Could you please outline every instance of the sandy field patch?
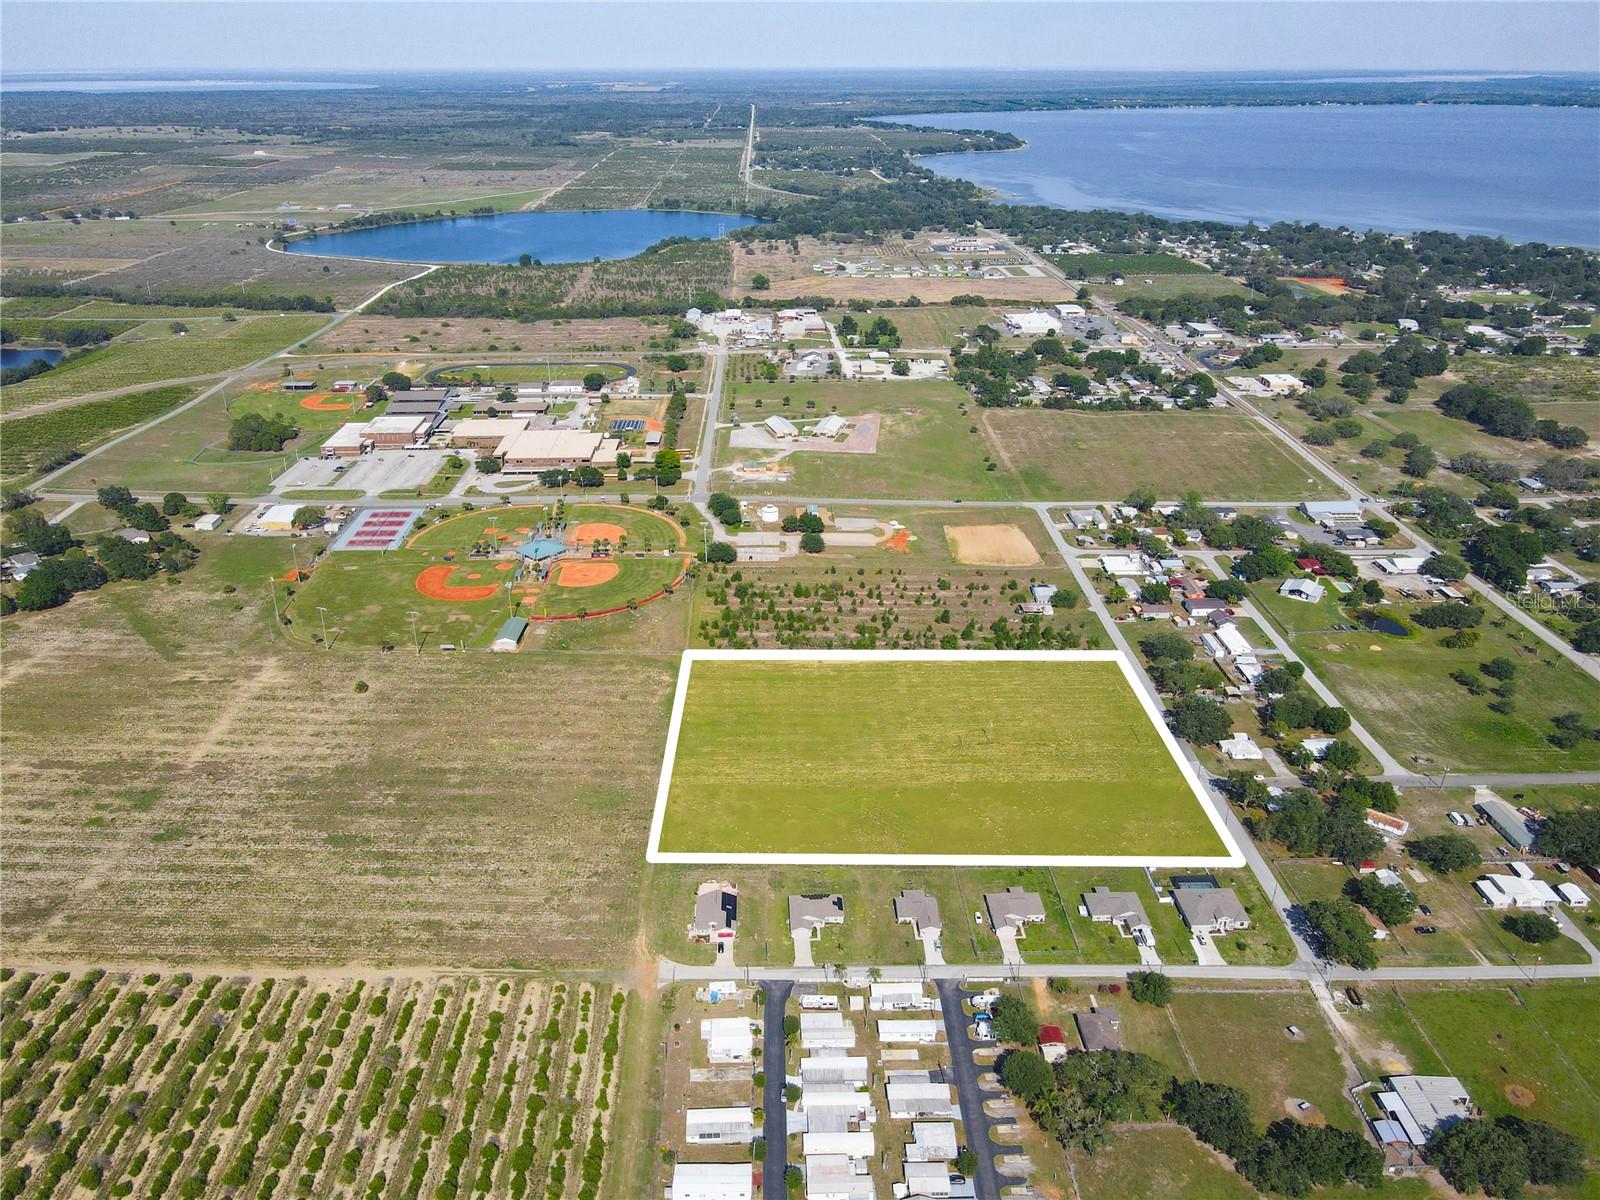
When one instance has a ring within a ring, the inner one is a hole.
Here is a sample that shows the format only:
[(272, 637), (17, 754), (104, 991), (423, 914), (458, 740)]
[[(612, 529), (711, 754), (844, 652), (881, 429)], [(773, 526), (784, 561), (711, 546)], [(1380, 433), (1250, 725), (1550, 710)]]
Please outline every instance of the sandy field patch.
[(454, 567), (447, 565), (425, 568), (415, 579), (415, 589), (426, 598), (442, 601), (476, 601), (494, 596), (499, 590), (498, 586), (493, 584), (463, 585), (451, 585), (448, 581)]
[(610, 350), (641, 349), (652, 334), (651, 328), (635, 318), (575, 320), (559, 325), (549, 321), (525, 323), (515, 321), (454, 318), (394, 318), (361, 314), (340, 325), (315, 343), (316, 351), (391, 351), (414, 352), (431, 349), (441, 352), (484, 351), (492, 342), (503, 352), (570, 352), (577, 347), (603, 347)]
[(603, 540), (614, 544), (626, 537), (626, 530), (621, 525), (607, 522), (586, 522), (578, 525), (569, 533), (567, 540), (569, 545), (588, 544)]
[(594, 587), (607, 582), (619, 575), (620, 567), (614, 562), (603, 560), (589, 561), (561, 562), (558, 566), (556, 581), (559, 586), (570, 588), (581, 588)]
[(776, 299), (798, 296), (823, 296), (836, 299), (901, 300), (914, 296), (930, 303), (946, 303), (958, 295), (977, 295), (989, 298), (1021, 301), (1034, 300), (1054, 302), (1073, 299), (1076, 290), (1053, 278), (1009, 277), (1004, 279), (857, 277), (819, 276), (808, 271), (806, 275), (790, 279), (773, 279), (769, 294)]
[(352, 401), (335, 401), (331, 399), (331, 393), (318, 393), (303, 398), (300, 402), (300, 408), (311, 411), (342, 411), (349, 410), (352, 406)]
[(1351, 290), (1349, 285), (1343, 277), (1292, 277), (1292, 281), (1300, 284), (1310, 289), (1332, 295), (1344, 295)]
[(1029, 538), (1019, 527), (1010, 524), (943, 526), (953, 556), (957, 562), (970, 565), (1025, 566), (1037, 564), (1041, 559)]

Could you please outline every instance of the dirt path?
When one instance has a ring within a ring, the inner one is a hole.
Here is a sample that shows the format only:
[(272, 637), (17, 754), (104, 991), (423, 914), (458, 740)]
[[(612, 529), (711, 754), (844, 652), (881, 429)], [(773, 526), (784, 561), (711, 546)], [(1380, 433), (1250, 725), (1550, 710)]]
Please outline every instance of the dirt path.
[(265, 688), (283, 681), (284, 673), (280, 660), (275, 658), (268, 660), (259, 671), (241, 683), (223, 704), (211, 726), (199, 736), (186, 757), (186, 765), (194, 767), (217, 751), (221, 744), (249, 706)]

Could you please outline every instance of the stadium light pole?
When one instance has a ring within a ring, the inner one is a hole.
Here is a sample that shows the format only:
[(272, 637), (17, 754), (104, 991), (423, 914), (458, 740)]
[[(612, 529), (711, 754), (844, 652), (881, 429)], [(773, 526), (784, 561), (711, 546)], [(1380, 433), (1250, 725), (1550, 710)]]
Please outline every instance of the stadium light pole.
[(409, 610), (406, 614), (410, 620), (413, 635), (414, 647), (416, 653), (420, 656), (420, 645), (416, 623), (419, 613), (414, 610)]
[(275, 626), (281, 624), (281, 618), (278, 607), (276, 597), (275, 582), (272, 577), (268, 577), (267, 581), (274, 611)]
[(321, 622), (322, 637), (325, 650), (331, 649), (327, 636), (325, 616), (326, 612), (326, 607), (318, 605), (317, 608)]

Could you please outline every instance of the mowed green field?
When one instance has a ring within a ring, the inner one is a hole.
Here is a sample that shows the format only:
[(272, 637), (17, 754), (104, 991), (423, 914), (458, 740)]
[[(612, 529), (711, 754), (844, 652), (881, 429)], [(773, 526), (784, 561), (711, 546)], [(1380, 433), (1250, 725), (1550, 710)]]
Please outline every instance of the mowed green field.
[[(528, 570), (519, 574), (509, 549), (534, 533), (551, 515), (549, 508), (520, 507), (468, 513), (447, 518), (413, 535), (402, 549), (390, 552), (355, 550), (331, 552), (295, 594), (288, 610), (291, 634), (309, 639), (321, 638), (324, 615), (329, 642), (368, 646), (413, 644), (410, 613), (416, 612), (416, 641), (424, 650), (443, 642), (466, 647), (485, 647), (509, 615), (537, 618), (592, 613), (641, 601), (675, 582), (685, 568), (678, 525), (665, 517), (640, 509), (609, 505), (574, 505), (565, 510), (569, 530), (590, 522), (621, 527), (626, 539), (606, 562), (617, 567), (613, 578), (581, 585), (565, 574), (569, 562), (559, 561), (549, 579), (539, 583)], [(432, 570), (446, 573), (430, 585), (424, 573)], [(572, 566), (587, 566), (586, 555), (574, 554)]]
[(1229, 853), (1114, 660), (1045, 658), (920, 661), (863, 657), (857, 660), (692, 658), (659, 848), (665, 854), (961, 855), (1019, 859), (1225, 856)]

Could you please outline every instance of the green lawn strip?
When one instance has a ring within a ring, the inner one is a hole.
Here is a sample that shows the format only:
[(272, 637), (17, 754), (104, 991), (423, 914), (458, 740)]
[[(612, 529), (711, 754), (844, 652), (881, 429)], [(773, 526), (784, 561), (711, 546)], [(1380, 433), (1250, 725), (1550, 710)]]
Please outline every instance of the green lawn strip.
[[(1208, 854), (1221, 852), (1221, 840), (1114, 663), (1053, 661), (859, 662), (704, 660), (693, 665), (660, 847), (665, 851), (918, 854), (952, 853), (1066, 855)], [(777, 729), (763, 730), (762, 713), (793, 714)], [(1006, 715), (1033, 707), (1037, 719), (1020, 723)]]
[(1250, 929), (1232, 932), (1212, 939), (1228, 963), (1234, 965), (1287, 965), (1295, 960), (1295, 948), (1283, 921), (1250, 870), (1218, 873), (1218, 882), (1225, 887), (1232, 887), (1252, 922)]
[[(1509, 771), (1584, 770), (1600, 764), (1600, 742), (1586, 741), (1568, 752), (1549, 744), (1550, 719), (1561, 712), (1600, 712), (1600, 685), (1493, 608), (1481, 627), (1477, 646), (1456, 651), (1439, 645), (1442, 633), (1418, 628), (1410, 637), (1387, 636), (1356, 627), (1329, 599), (1315, 606), (1277, 596), (1271, 584), (1256, 584), (1251, 591), (1258, 605), (1284, 630), (1294, 648), (1384, 746), (1405, 762), (1413, 753), (1458, 770)], [(1487, 709), (1492, 695), (1474, 696), (1449, 676), (1458, 669), (1476, 673), (1479, 664), (1501, 655), (1518, 663), (1514, 712), (1503, 716)], [(1415, 609), (1395, 604), (1386, 611), (1403, 618)]]
[[(1236, 1085), (1251, 1095), (1258, 1123), (1264, 1125), (1285, 1116), (1300, 1116), (1292, 1101), (1304, 1099), (1314, 1104), (1328, 1123), (1350, 1129), (1357, 1128), (1357, 1117), (1344, 1092), (1344, 1073), (1331, 1033), (1312, 996), (1300, 989), (1258, 993), (1184, 990), (1179, 991), (1171, 1005), (1199, 1078)], [(1298, 1037), (1288, 1034), (1289, 1025), (1300, 1030)]]
[(360, 499), (366, 494), (358, 489), (316, 488), (289, 489), (281, 493), (282, 498), (288, 500), (306, 500), (343, 501)]
[(84, 451), (120, 432), (152, 419), (195, 397), (196, 388), (179, 384), (10, 419), (0, 429), (0, 475), (10, 480), (37, 472), (51, 460), (69, 450)]

